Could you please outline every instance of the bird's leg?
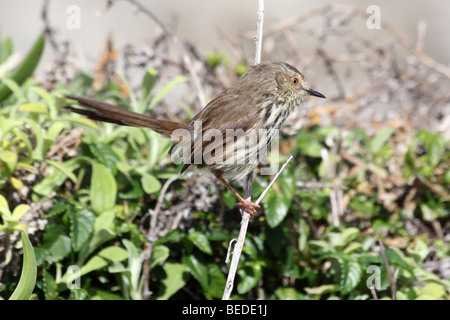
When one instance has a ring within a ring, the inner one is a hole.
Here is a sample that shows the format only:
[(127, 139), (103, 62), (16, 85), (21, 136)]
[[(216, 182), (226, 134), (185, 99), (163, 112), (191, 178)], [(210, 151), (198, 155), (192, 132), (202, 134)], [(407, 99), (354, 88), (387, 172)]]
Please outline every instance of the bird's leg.
[(256, 213), (257, 212), (255, 208), (260, 208), (260, 205), (254, 203), (247, 199), (242, 198), (233, 188), (222, 176), (220, 173), (214, 173), (215, 177), (225, 185), (235, 196), (240, 202), (235, 205), (237, 207), (242, 207), (253, 217)]

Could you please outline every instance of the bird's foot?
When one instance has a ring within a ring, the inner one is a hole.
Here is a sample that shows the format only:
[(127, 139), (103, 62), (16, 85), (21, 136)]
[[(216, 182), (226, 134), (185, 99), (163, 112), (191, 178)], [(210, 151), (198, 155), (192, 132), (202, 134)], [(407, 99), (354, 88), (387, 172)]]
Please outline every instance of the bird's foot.
[(251, 217), (253, 217), (257, 212), (255, 208), (260, 208), (260, 205), (257, 204), (252, 202), (248, 199), (242, 199), (241, 202), (235, 204), (235, 207), (242, 208), (244, 208), (245, 211), (250, 214)]

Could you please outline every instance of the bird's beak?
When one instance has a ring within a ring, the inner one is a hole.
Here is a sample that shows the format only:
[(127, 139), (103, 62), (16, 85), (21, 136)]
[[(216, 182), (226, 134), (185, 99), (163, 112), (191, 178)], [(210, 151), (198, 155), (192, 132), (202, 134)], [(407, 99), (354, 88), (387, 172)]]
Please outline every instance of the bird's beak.
[(309, 92), (309, 95), (318, 97), (323, 98), (327, 98), (324, 95), (317, 91), (310, 89), (304, 89), (304, 92), (305, 90), (308, 94)]

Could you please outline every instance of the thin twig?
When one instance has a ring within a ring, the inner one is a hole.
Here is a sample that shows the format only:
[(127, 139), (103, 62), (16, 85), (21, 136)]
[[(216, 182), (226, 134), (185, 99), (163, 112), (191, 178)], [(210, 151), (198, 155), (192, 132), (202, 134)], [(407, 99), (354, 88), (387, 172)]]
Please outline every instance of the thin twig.
[(397, 300), (397, 296), (396, 279), (397, 271), (394, 273), (391, 268), (388, 261), (386, 254), (385, 249), (383, 242), (379, 238), (380, 251), (386, 268), (388, 273), (388, 277), (390, 282), (391, 287), (391, 291), (393, 300)]
[[(250, 218), (250, 214), (242, 208), (240, 209), (242, 217), (240, 232), (237, 240), (232, 254), (233, 256), (229, 271), (225, 288), (223, 295), (222, 300), (229, 300), (231, 293), (233, 289), (234, 281), (245, 238)], [(264, 11), (264, 0), (258, 0), (258, 6), (257, 35), (255, 39), (256, 45), (255, 60), (255, 64), (259, 64), (261, 60), (262, 36), (263, 21)], [(248, 174), (246, 181), (246, 187), (245, 191), (244, 198), (248, 199), (251, 195), (252, 186), (253, 172)], [(229, 247), (229, 251), (231, 250)]]
[(332, 183), (311, 182), (306, 182), (298, 181), (296, 182), (296, 186), (297, 188), (306, 189), (313, 189), (318, 188), (316, 189), (325, 188), (329, 188), (336, 189), (345, 190), (348, 188), (345, 186), (340, 184)]
[(263, 192), (260, 196), (255, 203), (258, 204), (260, 203), (265, 195), (278, 177), (279, 175), (284, 169), (291, 160), (292, 160), (293, 156), (291, 154), (286, 161), (267, 186)]
[(370, 289), (373, 299), (375, 300), (378, 300), (378, 298), (375, 287), (373, 286), (372, 286), (368, 288)]
[[(351, 6), (340, 4), (327, 4), (327, 5), (313, 9), (299, 16), (286, 19), (274, 25), (270, 28), (266, 30), (265, 35), (266, 38), (277, 34), (287, 29), (290, 29), (316, 16), (329, 12), (337, 12), (362, 17), (363, 19), (367, 19), (367, 13), (364, 11)], [(417, 46), (404, 35), (390, 24), (383, 19), (383, 30), (387, 31), (387, 33), (398, 41), (398, 42), (427, 67), (441, 74), (450, 79), (450, 68), (443, 64), (439, 63), (433, 59), (422, 50), (420, 46)], [(251, 38), (254, 32), (247, 32), (242, 35), (247, 38)]]
[[(250, 218), (250, 215), (245, 211), (243, 211), (240, 231), (237, 241), (236, 239), (230, 240), (226, 261), (229, 261), (229, 257), (232, 243), (235, 242), (234, 248), (231, 254), (233, 255), (227, 279), (226, 285), (222, 299), (227, 301), (230, 297), (233, 287), (235, 275), (245, 239), (247, 229)], [(284, 169), (288, 163), (292, 160), (293, 156), (290, 156), (283, 165), (278, 171), (273, 178), (269, 184), (255, 203), (257, 204), (260, 203), (263, 198), (280, 174)]]
[(245, 61), (245, 54), (241, 48), (219, 27), (218, 27), (216, 28), (219, 35), (224, 42), (226, 44), (227, 44), (233, 53), (239, 61)]
[(156, 205), (152, 216), (150, 220), (149, 228), (148, 232), (144, 233), (146, 240), (146, 245), (144, 266), (143, 270), (144, 284), (143, 296), (145, 300), (150, 297), (152, 293), (149, 288), (150, 280), (150, 265), (152, 253), (153, 245), (156, 239), (157, 233), (156, 228), (156, 224), (159, 213), (166, 193), (170, 185), (179, 178), (178, 174), (170, 178), (166, 181), (162, 188)]
[(258, 0), (258, 11), (257, 30), (257, 34), (255, 40), (256, 44), (255, 59), (255, 64), (259, 64), (261, 61), (261, 54), (262, 46), (263, 32), (264, 12), (264, 0)]
[(342, 99), (346, 97), (344, 86), (339, 77), (334, 67), (333, 62), (333, 61), (328, 55), (322, 48), (318, 48), (316, 51), (319, 57), (321, 57), (324, 61), (327, 72), (331, 78), (332, 78), (338, 92), (338, 96), (335, 98), (339, 99)]
[(59, 48), (58, 44), (53, 35), (54, 35), (54, 31), (50, 24), (49, 20), (48, 15), (50, 0), (44, 0), (43, 5), (41, 11), (41, 17), (44, 23), (44, 32), (46, 35), (46, 39), (51, 45), (53, 49), (54, 50), (58, 52)]
[(145, 6), (137, 0), (127, 0), (136, 6), (139, 10), (147, 15), (162, 28), (164, 32), (170, 36), (179, 50), (182, 58), (188, 70), (195, 88), (197, 92), (199, 102), (202, 107), (206, 105), (206, 100), (205, 96), (201, 82), (186, 48), (186, 46), (179, 38), (171, 28), (166, 25), (155, 15)]

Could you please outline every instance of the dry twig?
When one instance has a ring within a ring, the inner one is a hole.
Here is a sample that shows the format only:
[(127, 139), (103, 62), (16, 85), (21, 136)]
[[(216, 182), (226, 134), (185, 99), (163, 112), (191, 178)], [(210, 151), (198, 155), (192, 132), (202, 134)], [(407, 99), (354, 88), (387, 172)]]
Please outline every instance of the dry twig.
[(386, 254), (383, 242), (379, 239), (380, 250), (385, 266), (387, 270), (390, 283), (391, 287), (391, 291), (393, 300), (397, 300), (397, 295), (396, 278), (398, 270), (397, 269), (394, 273), (393, 271), (389, 264)]
[[(179, 178), (178, 174), (172, 177), (166, 181), (162, 188), (156, 205), (150, 220), (149, 228), (147, 232), (143, 232), (146, 238), (146, 246), (144, 266), (143, 272), (144, 282), (144, 289), (143, 294), (144, 298), (149, 298), (152, 293), (149, 288), (150, 280), (150, 265), (152, 253), (153, 245), (157, 238), (157, 232), (156, 224), (161, 207), (163, 201), (168, 189), (171, 184)], [(143, 217), (142, 221), (146, 220)]]
[[(234, 281), (246, 234), (250, 217), (250, 214), (242, 208), (240, 209), (242, 217), (240, 233), (233, 250), (233, 258), (230, 267), (225, 288), (223, 295), (222, 300), (229, 300), (234, 285)], [(264, 14), (264, 0), (258, 0), (258, 10), (257, 31), (257, 35), (255, 39), (256, 45), (255, 60), (255, 64), (259, 64), (261, 60), (262, 37)], [(252, 171), (247, 177), (244, 198), (250, 198), (251, 194), (253, 173)], [(279, 172), (283, 170), (285, 166), (283, 166)], [(270, 184), (266, 190), (272, 185)], [(277, 174), (273, 180), (278, 176)]]
[(139, 1), (135, 0), (127, 0), (136, 6), (138, 10), (144, 13), (148, 16), (162, 28), (166, 34), (170, 36), (179, 50), (183, 60), (188, 70), (197, 93), (200, 105), (205, 107), (206, 103), (206, 100), (203, 88), (202, 87), (201, 82), (192, 62), (191, 58), (188, 53), (186, 46), (179, 38), (171, 28), (166, 25), (155, 15), (145, 6)]

